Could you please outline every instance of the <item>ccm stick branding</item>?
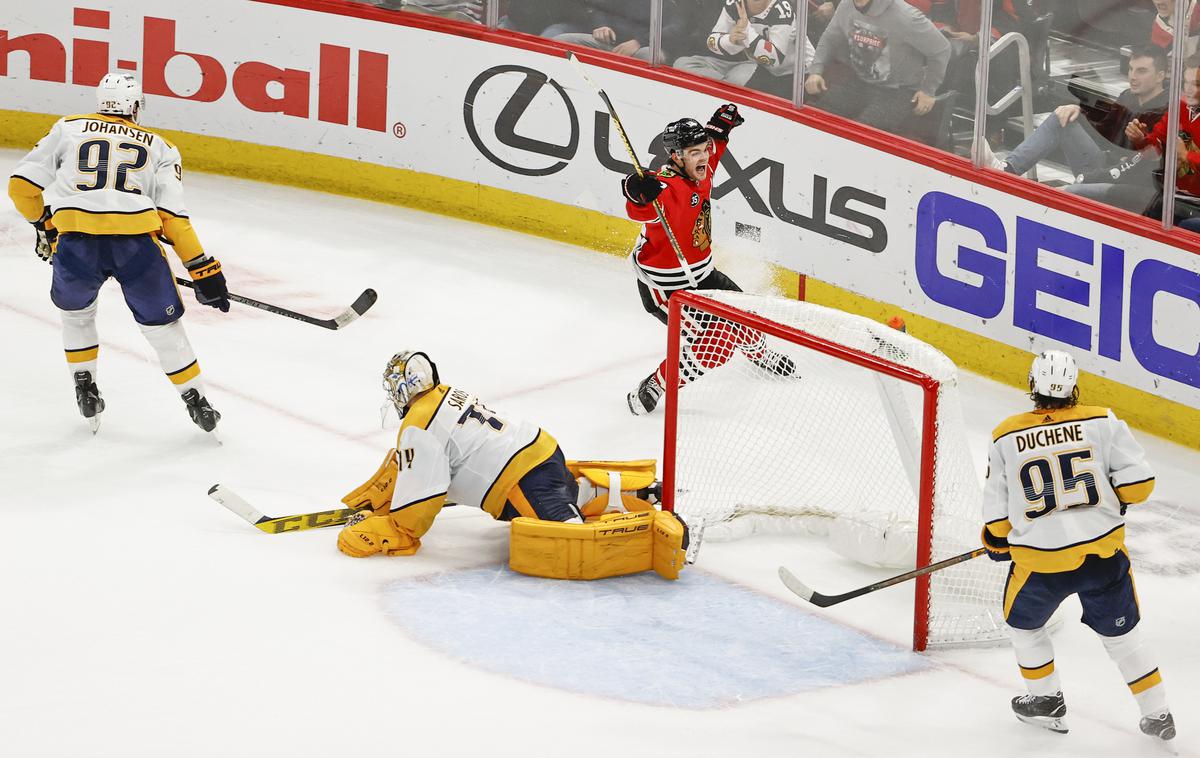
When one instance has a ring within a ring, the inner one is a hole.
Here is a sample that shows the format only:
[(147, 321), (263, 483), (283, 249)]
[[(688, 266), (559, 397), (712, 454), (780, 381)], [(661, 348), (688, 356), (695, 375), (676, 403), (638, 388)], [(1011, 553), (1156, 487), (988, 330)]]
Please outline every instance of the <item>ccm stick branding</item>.
[[(1179, 321), (1181, 313), (1190, 315), (1192, 335), (1200, 331), (1200, 273), (1146, 257), (1130, 267), (1125, 249), (1017, 215), (1012, 235), (999, 214), (991, 208), (941, 191), (924, 194), (918, 205), (916, 235), (916, 272), (921, 288), (933, 301), (984, 320), (998, 317), (1010, 301), (1013, 327), (1119, 362), (1126, 342), (1138, 364), (1154, 375), (1200, 388), (1200, 347), (1193, 342), (1189, 350), (1182, 345), (1165, 345), (1159, 340), (1165, 335), (1181, 336), (1190, 325)], [(978, 232), (982, 249), (959, 245), (953, 271), (938, 268), (938, 232), (949, 224)], [(1055, 312), (1041, 307), (1055, 299), (1071, 304)], [(1156, 337), (1156, 316), (1162, 327)], [(1076, 274), (1061, 273), (1070, 267)]]
[[(19, 52), (29, 56), (30, 79), (94, 87), (109, 70), (139, 71), (145, 94), (202, 102), (215, 102), (231, 90), (237, 102), (249, 110), (307, 119), (313, 116), (325, 123), (350, 125), (350, 97), (352, 65), (357, 67), (354, 125), (362, 129), (380, 132), (387, 130), (388, 57), (384, 54), (359, 50), (355, 56), (350, 48), (320, 43), (315, 70), (284, 68), (253, 60), (227, 65), (210, 54), (179, 50), (176, 41), (177, 21), (149, 16), (143, 17), (141, 61), (113, 57), (108, 41), (82, 38), (85, 29), (88, 37), (99, 36), (112, 27), (109, 11), (74, 8), (74, 26), (81, 31), (69, 41), (71, 50), (69, 72), (66, 42), (42, 32), (10, 37), (8, 30), (0, 29), (0, 76), (8, 76), (9, 56)], [(168, 80), (166, 68), (178, 59), (185, 59), (200, 70), (200, 84), (189, 95), (176, 91)], [(313, 80), (317, 90), (313, 98)]]
[[(465, 93), (463, 108), (464, 125), (475, 148), (491, 162), (507, 171), (528, 176), (549, 176), (565, 169), (578, 154), (581, 140), (581, 125), (577, 110), (565, 87), (539, 70), (517, 65), (500, 65), (485, 70), (476, 77)], [(736, 141), (721, 159), (722, 172), (713, 188), (714, 200), (738, 191), (754, 213), (844, 242), (876, 254), (886, 249), (888, 236), (884, 222), (864, 209), (886, 209), (885, 198), (854, 186), (838, 187), (830, 193), (828, 177), (812, 175), (811, 212), (801, 212), (786, 205), (797, 201), (785, 197), (785, 163), (769, 158), (760, 158), (743, 168), (735, 156)], [(594, 110), (591, 150), (601, 166), (617, 174), (633, 173), (635, 167), (613, 155), (624, 152), (606, 111)], [(511, 92), (498, 110), (484, 105), (481, 92), (501, 92)], [(658, 168), (664, 162), (661, 135), (654, 136), (648, 151), (656, 156), (650, 168)], [(752, 181), (765, 171), (768, 177), (768, 195), (765, 200)], [(538, 113), (527, 113), (539, 96), (546, 99)], [(552, 141), (545, 135), (567, 135), (564, 140)], [(841, 220), (847, 227), (827, 222), (831, 216)], [(850, 206), (857, 202), (863, 209)]]

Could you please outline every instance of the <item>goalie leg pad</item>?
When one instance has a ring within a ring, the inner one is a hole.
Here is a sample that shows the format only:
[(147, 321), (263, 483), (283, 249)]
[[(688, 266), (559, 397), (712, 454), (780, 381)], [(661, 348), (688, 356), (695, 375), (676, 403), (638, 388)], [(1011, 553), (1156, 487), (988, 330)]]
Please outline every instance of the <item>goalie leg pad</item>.
[(510, 568), (520, 573), (547, 578), (566, 579), (594, 579), (638, 573), (652, 568), (665, 578), (674, 579), (682, 567), (686, 529), (672, 514), (654, 511), (622, 514), (606, 514), (596, 521), (584, 524), (565, 524), (525, 518), (513, 519), (510, 537)]
[(636, 496), (638, 492), (646, 490), (656, 483), (656, 459), (629, 461), (567, 461), (567, 468), (579, 481), (580, 488), (578, 502), (584, 518), (594, 518), (606, 513), (639, 512), (653, 509), (652, 504)]
[(386, 454), (380, 466), (370, 479), (342, 498), (342, 502), (350, 508), (370, 509), (377, 514), (388, 512), (392, 499), (398, 474), (397, 450), (392, 447)]

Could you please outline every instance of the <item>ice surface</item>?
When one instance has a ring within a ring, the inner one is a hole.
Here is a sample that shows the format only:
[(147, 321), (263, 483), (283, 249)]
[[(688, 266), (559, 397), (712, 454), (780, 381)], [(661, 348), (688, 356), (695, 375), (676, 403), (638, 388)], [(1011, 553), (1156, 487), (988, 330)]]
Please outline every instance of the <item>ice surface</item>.
[[(379, 428), (380, 373), (389, 355), (405, 347), (429, 350), (445, 379), (550, 429), (571, 457), (658, 457), (662, 416), (629, 417), (623, 396), (662, 356), (665, 330), (642, 311), (624, 261), (522, 235), (350, 199), (193, 173), (188, 183), (189, 209), (205, 247), (222, 259), (233, 291), (302, 311), (332, 316), (369, 285), (381, 294), (376, 308), (344, 331), (330, 332), (237, 305), (228, 315), (188, 303), (187, 325), (215, 406), (223, 413), (220, 447), (194, 427), (110, 282), (101, 295), (99, 384), (109, 405), (96, 438), (76, 412), (49, 290), (50, 269), (32, 254), (32, 231), (6, 202), (0, 202), (0, 514), (0, 569), (4, 607), (0, 635), (0, 755), (26, 757), (399, 756), (772, 756), (1157, 755), (1157, 748), (1138, 732), (1136, 707), (1098, 641), (1069, 614), (1055, 645), (1070, 709), (1071, 734), (1062, 738), (1017, 723), (1007, 705), (1021, 685), (1008, 649), (935, 652), (915, 674), (861, 677), (868, 664), (832, 651), (838, 640), (867, 639), (902, 662), (911, 633), (911, 588), (896, 588), (823, 611), (802, 605), (774, 577), (781, 561), (822, 592), (844, 591), (888, 574), (847, 563), (812, 538), (774, 537), (706, 545), (674, 597), (654, 575), (608, 586), (546, 586), (506, 606), (502, 600), (535, 580), (498, 581), (492, 596), (478, 576), (505, 576), (506, 528), (475, 511), (447, 509), (413, 558), (350, 560), (336, 552), (332, 530), (266, 536), (204, 496), (213, 482), (226, 483), (271, 516), (329, 508), (373, 471), (395, 432)], [(1158, 654), (1186, 754), (1200, 754), (1200, 610), (1197, 454), (1140, 434), (1161, 479), (1155, 500), (1131, 512), (1131, 543), (1147, 635)], [(628, 692), (597, 687), (598, 649), (617, 665), (680, 666), (678, 692), (724, 690), (723, 706), (657, 697), (631, 676)], [(989, 427), (1027, 404), (1018, 391), (967, 375), (962, 382), (972, 448), (982, 456)], [(565, 596), (609, 592), (605, 613), (574, 614), (591, 625), (586, 658), (573, 663), (534, 620), (566, 618)], [(495, 660), (470, 662), (453, 640), (427, 638), (450, 618), (495, 624)], [(800, 660), (822, 662), (837, 686), (812, 687)], [(756, 675), (780, 689), (732, 705)], [(690, 592), (712, 604), (701, 613), (674, 606)], [(439, 583), (474, 578), (469, 592), (439, 592)], [(651, 611), (671, 627), (667, 636), (644, 628)], [(625, 586), (654, 588), (635, 602), (614, 592)], [(0, 168), (6, 176), (19, 155), (0, 150)], [(768, 612), (765, 616), (733, 627), (730, 615)], [(577, 671), (580, 685), (538, 674)], [(529, 668), (515, 671), (493, 662), (523, 658)], [(737, 279), (741, 263), (722, 263)]]

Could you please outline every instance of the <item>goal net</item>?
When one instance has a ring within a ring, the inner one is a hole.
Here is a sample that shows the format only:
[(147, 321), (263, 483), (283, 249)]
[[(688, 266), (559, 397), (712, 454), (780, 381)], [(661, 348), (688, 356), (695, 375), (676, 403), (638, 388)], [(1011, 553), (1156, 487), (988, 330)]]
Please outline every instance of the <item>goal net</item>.
[[(704, 539), (733, 539), (763, 532), (801, 532), (827, 536), (830, 546), (843, 555), (869, 565), (911, 569), (979, 547), (981, 486), (966, 443), (955, 365), (938, 350), (902, 332), (859, 316), (803, 302), (727, 291), (678, 292), (671, 297), (664, 453), (664, 501), (690, 523), (704, 521)], [(1004, 639), (1001, 599), (1005, 567), (978, 558), (916, 580), (913, 649), (934, 645), (984, 643)]]

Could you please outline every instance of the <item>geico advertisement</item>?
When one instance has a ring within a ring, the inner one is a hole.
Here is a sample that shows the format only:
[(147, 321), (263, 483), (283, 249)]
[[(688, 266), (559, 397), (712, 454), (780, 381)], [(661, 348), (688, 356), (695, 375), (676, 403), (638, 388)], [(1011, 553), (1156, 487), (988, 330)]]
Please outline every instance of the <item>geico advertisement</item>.
[[(141, 75), (148, 98), (146, 124), (350, 158), (493, 186), (616, 215), (624, 214), (617, 180), (632, 168), (600, 100), (563, 58), (390, 24), (258, 3), (161, 1), (138, 12), (111, 0), (77, 5), (27, 4), (0, 22), (0, 108), (55, 113), (83, 112), (92, 108), (91, 88), (107, 70), (129, 70)], [(714, 238), (718, 247), (737, 237), (757, 242), (762, 255), (784, 266), (1025, 350), (1070, 347), (1086, 370), (1200, 408), (1200, 276), (1194, 255), (994, 191), (776, 116), (748, 109), (715, 178)], [(598, 67), (591, 75), (610, 95), (644, 162), (659, 154), (661, 127), (686, 114), (704, 121), (720, 100)]]

